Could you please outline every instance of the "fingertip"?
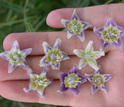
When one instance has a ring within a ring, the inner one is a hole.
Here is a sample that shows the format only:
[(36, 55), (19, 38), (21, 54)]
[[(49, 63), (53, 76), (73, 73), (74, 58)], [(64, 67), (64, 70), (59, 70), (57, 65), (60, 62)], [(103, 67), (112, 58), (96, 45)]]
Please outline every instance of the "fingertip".
[(16, 34), (14, 33), (10, 33), (12, 34), (7, 35), (3, 42), (3, 47), (5, 51), (7, 51), (11, 49), (12, 45), (12, 43), (17, 39), (14, 39)]

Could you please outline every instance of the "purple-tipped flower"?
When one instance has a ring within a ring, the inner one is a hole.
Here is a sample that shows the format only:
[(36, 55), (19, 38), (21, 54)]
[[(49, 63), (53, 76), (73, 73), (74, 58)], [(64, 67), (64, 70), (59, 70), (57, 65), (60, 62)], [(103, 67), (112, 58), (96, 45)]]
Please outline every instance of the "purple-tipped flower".
[(2, 57), (4, 59), (9, 61), (8, 68), (8, 73), (10, 73), (18, 66), (26, 70), (30, 68), (27, 63), (26, 59), (25, 59), (28, 54), (29, 56), (30, 52), (31, 54), (32, 48), (24, 49), (25, 50), (20, 50), (19, 46), (18, 41), (14, 41), (14, 42), (10, 51), (7, 51), (0, 53), (0, 57)]
[(106, 94), (107, 90), (108, 92), (107, 87), (105, 83), (111, 79), (112, 75), (110, 74), (101, 74), (101, 70), (99, 69), (97, 72), (96, 70), (94, 74), (85, 74), (85, 75), (90, 83), (92, 84), (91, 87), (91, 94), (95, 94), (99, 89), (105, 92)]
[(52, 81), (49, 79), (48, 79), (46, 75), (47, 75), (48, 69), (49, 68), (46, 68), (39, 74), (34, 73), (31, 69), (28, 71), (29, 81), (29, 85), (26, 89), (25, 87), (24, 90), (27, 94), (28, 93), (31, 91), (36, 91), (36, 93), (37, 93), (39, 97), (44, 98), (44, 94), (45, 88), (47, 88), (51, 83), (52, 85)]
[(62, 51), (59, 49), (61, 44), (61, 40), (62, 39), (58, 38), (55, 43), (53, 47), (50, 47), (48, 43), (47, 42), (43, 42), (43, 45), (42, 43), (44, 50), (45, 55), (40, 61), (40, 66), (42, 67), (51, 65), (52, 69), (54, 69), (59, 70), (60, 68), (60, 62), (65, 60), (69, 59), (69, 58), (66, 53)]
[(61, 22), (67, 30), (67, 37), (68, 39), (75, 35), (83, 42), (85, 39), (84, 30), (85, 30), (90, 27), (92, 26), (87, 22), (85, 21), (80, 21), (80, 20), (76, 13), (76, 11), (75, 9), (72, 15), (71, 20), (68, 20), (62, 19)]
[(75, 48), (73, 52), (80, 58), (81, 58), (81, 59), (78, 65), (78, 68), (81, 69), (88, 64), (93, 68), (93, 69), (98, 70), (99, 68), (97, 65), (96, 59), (100, 58), (100, 57), (105, 55), (104, 52), (105, 51), (94, 51), (93, 45), (93, 41), (89, 41), (89, 42), (85, 50), (80, 50), (76, 49)]
[(100, 36), (100, 45), (101, 49), (103, 49), (108, 46), (111, 45), (117, 46), (116, 47), (121, 49), (123, 47), (123, 43), (121, 37), (124, 36), (124, 27), (123, 29), (120, 25), (119, 27), (112, 18), (109, 18), (106, 23), (105, 26), (97, 28), (94, 28), (94, 32), (99, 36)]
[(61, 82), (61, 87), (60, 85), (61, 90), (60, 88), (59, 92), (63, 92), (70, 91), (75, 94), (77, 95), (79, 92), (79, 85), (82, 84), (87, 81), (85, 76), (82, 75), (78, 73), (78, 68), (79, 67), (75, 66), (67, 73), (66, 72), (62, 72), (59, 74), (59, 78)]

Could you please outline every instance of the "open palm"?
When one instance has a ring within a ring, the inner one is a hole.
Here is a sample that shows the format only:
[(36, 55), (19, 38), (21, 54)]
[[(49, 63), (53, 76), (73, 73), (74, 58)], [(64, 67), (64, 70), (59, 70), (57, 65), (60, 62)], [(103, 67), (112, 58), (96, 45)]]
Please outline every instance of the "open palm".
[[(28, 83), (28, 77), (26, 71), (20, 68), (16, 68), (11, 74), (8, 74), (7, 61), (4, 60), (0, 58), (0, 95), (8, 99), (25, 102), (34, 102), (50, 104), (59, 105), (66, 105), (78, 107), (123, 107), (124, 103), (124, 96), (123, 92), (124, 84), (123, 85), (124, 77), (123, 79), (124, 74), (123, 69), (124, 71), (124, 65), (123, 67), (124, 59), (124, 51), (122, 50), (115, 49), (114, 47), (110, 47), (105, 50), (106, 54), (107, 55), (103, 57), (98, 60), (98, 63), (101, 67), (103, 73), (105, 73), (112, 74), (112, 78), (108, 83), (108, 88), (109, 90), (107, 94), (103, 93), (102, 91), (98, 91), (96, 94), (92, 95), (90, 94), (91, 88), (90, 83), (86, 83), (80, 86), (80, 92), (77, 96), (69, 92), (63, 93), (59, 93), (56, 91), (60, 89), (60, 82), (58, 78), (58, 73), (61, 72), (68, 72), (76, 63), (77, 65), (80, 59), (73, 53), (74, 48), (75, 49), (82, 49), (84, 50), (87, 44), (90, 40), (94, 40), (94, 46), (95, 50), (99, 50), (99, 38), (92, 30), (89, 30), (85, 31), (86, 38), (85, 42), (82, 43), (77, 37), (73, 37), (69, 39), (67, 39), (66, 34), (67, 33), (63, 31), (57, 32), (47, 32), (25, 33), (17, 33), (11, 34), (6, 37), (4, 41), (4, 49), (7, 51), (11, 49), (12, 43), (16, 40), (18, 40), (21, 49), (32, 48), (33, 50), (31, 54), (27, 57), (27, 61), (30, 66), (34, 72), (39, 73), (44, 69), (40, 67), (39, 64), (40, 59), (42, 58), (44, 54), (42, 44), (43, 40), (47, 42), (52, 46), (57, 38), (61, 38), (62, 40), (61, 50), (67, 53), (71, 59), (66, 61), (61, 62), (61, 69), (59, 70), (54, 70), (54, 72), (51, 68), (48, 74), (48, 78), (53, 78), (54, 82), (54, 84), (50, 85), (45, 91), (45, 98), (43, 99), (38, 97), (35, 92), (31, 92), (28, 94), (23, 91), (23, 87), (27, 87)], [(123, 26), (123, 19), (124, 15), (123, 12), (124, 8), (124, 4), (114, 4), (112, 5), (108, 5), (92, 7), (82, 8), (77, 8), (77, 13), (81, 19), (85, 20), (89, 22), (94, 26), (97, 27), (105, 25), (106, 19), (111, 17), (116, 21), (118, 25)], [(60, 21), (62, 19), (70, 19), (72, 13), (74, 9), (70, 8), (68, 9), (62, 9), (56, 10), (52, 12), (48, 15), (47, 20), (48, 25), (52, 26), (53, 27), (59, 28), (63, 27)], [(91, 67), (87, 66), (78, 72), (82, 73), (80, 74), (89, 73), (94, 73), (94, 71)]]

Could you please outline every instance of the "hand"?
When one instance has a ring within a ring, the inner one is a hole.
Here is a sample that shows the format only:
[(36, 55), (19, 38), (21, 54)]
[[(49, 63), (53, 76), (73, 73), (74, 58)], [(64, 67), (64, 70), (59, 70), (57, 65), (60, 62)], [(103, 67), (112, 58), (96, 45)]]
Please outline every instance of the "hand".
[[(27, 87), (28, 83), (28, 77), (26, 71), (20, 68), (15, 69), (15, 71), (10, 74), (8, 74), (7, 69), (8, 71), (7, 61), (4, 60), (0, 58), (0, 95), (8, 99), (24, 102), (33, 102), (50, 104), (59, 105), (66, 105), (78, 107), (123, 107), (124, 103), (124, 88), (124, 65), (123, 67), (124, 61), (124, 50), (120, 50), (113, 48), (107, 48), (106, 52), (106, 56), (103, 57), (98, 60), (98, 64), (101, 65), (101, 66), (103, 73), (113, 74), (112, 80), (108, 81), (109, 90), (107, 94), (106, 94), (99, 90), (96, 94), (92, 95), (90, 94), (91, 88), (90, 90), (91, 85), (90, 83), (86, 83), (80, 86), (80, 91), (79, 95), (74, 95), (70, 92), (62, 93), (58, 93), (57, 90), (59, 90), (60, 84), (60, 82), (58, 78), (58, 73), (61, 72), (68, 72), (74, 65), (78, 63), (80, 59), (76, 56), (73, 53), (73, 49), (85, 49), (86, 46), (89, 40), (93, 40), (94, 44), (95, 50), (99, 50), (99, 37), (91, 30), (87, 30), (89, 31), (85, 31), (86, 39), (84, 43), (83, 43), (76, 37), (72, 37), (71, 39), (67, 39), (66, 34), (67, 33), (63, 31), (57, 32), (46, 32), (24, 33), (14, 33), (9, 35), (5, 38), (3, 46), (4, 46), (5, 51), (7, 51), (11, 49), (12, 43), (16, 40), (18, 40), (21, 49), (32, 48), (33, 50), (31, 54), (27, 58), (28, 63), (34, 72), (39, 73), (41, 72), (43, 68), (39, 67), (39, 62), (42, 57), (44, 54), (42, 44), (43, 40), (47, 42), (52, 46), (57, 38), (61, 38), (62, 40), (61, 50), (65, 52), (70, 56), (71, 60), (67, 60), (62, 62), (60, 71), (55, 71), (51, 70), (49, 71), (48, 78), (53, 78), (54, 80), (54, 84), (50, 85), (47, 89), (46, 87), (45, 94), (46, 98), (45, 99), (39, 98), (35, 92), (31, 92), (28, 94), (23, 91), (23, 87)], [(97, 27), (105, 25), (106, 19), (111, 17), (116, 21), (118, 25), (123, 26), (124, 16), (123, 12), (124, 8), (124, 4), (113, 4), (111, 5), (107, 5), (91, 7), (81, 8), (77, 8), (77, 13), (80, 18), (91, 23), (93, 27)], [(68, 9), (61, 9), (53, 11), (48, 15), (47, 20), (48, 25), (58, 28), (63, 27), (63, 26), (60, 21), (62, 19), (70, 19), (71, 16), (74, 9), (70, 8)], [(82, 74), (87, 73), (93, 73), (94, 71), (91, 67), (87, 66), (80, 71)]]

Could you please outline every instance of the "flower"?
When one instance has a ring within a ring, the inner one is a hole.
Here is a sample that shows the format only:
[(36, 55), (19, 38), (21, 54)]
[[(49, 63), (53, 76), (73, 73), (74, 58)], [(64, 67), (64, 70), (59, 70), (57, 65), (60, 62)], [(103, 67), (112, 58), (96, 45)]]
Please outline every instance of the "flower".
[(42, 43), (44, 50), (45, 55), (40, 61), (40, 66), (42, 67), (51, 65), (52, 66), (52, 70), (53, 69), (59, 70), (60, 68), (60, 62), (65, 60), (69, 59), (69, 58), (66, 53), (65, 53), (58, 48), (60, 48), (61, 40), (62, 39), (58, 38), (55, 43), (53, 47), (52, 46), (51, 48), (47, 42), (43, 42), (43, 45)]
[(62, 72), (59, 74), (59, 78), (61, 82), (60, 88), (62, 88), (58, 91), (61, 92), (63, 92), (70, 91), (75, 94), (77, 95), (79, 92), (79, 85), (82, 84), (87, 81), (85, 76), (82, 75), (78, 73), (78, 67), (75, 65), (68, 73), (64, 72)]
[(84, 50), (73, 49), (75, 50), (73, 51), (80, 59), (81, 57), (81, 59), (78, 65), (79, 69), (81, 69), (88, 64), (93, 68), (96, 70), (100, 69), (99, 68), (97, 65), (96, 59), (100, 58), (100, 57), (105, 55), (104, 52), (105, 51), (94, 51), (93, 45), (93, 41), (89, 41), (89, 42), (84, 52)]
[(9, 61), (8, 68), (8, 73), (14, 72), (12, 71), (18, 66), (26, 70), (30, 68), (28, 65), (26, 59), (25, 61), (26, 56), (30, 54), (32, 50), (32, 48), (25, 49), (21, 51), (19, 47), (18, 41), (14, 41), (14, 42), (10, 51), (7, 51), (0, 53), (0, 57), (2, 57), (4, 59)]
[(49, 68), (44, 68), (44, 69), (39, 75), (35, 73), (30, 69), (31, 70), (28, 70), (29, 81), (29, 85), (27, 89), (26, 88), (22, 89), (27, 93), (29, 93), (31, 91), (37, 91), (35, 92), (39, 95), (38, 96), (42, 98), (45, 97), (44, 94), (45, 87), (46, 89), (51, 83), (52, 85), (52, 81), (48, 79), (46, 75), (47, 75), (48, 69)]
[(92, 83), (91, 88), (91, 94), (95, 94), (99, 89), (105, 92), (106, 94), (107, 90), (108, 92), (107, 87), (105, 83), (111, 79), (112, 75), (110, 74), (101, 74), (101, 70), (99, 69), (97, 72), (96, 70), (94, 74), (85, 74), (85, 75), (90, 83)]
[(71, 20), (68, 20), (62, 19), (61, 22), (68, 31), (67, 30), (67, 35), (68, 39), (75, 35), (83, 42), (85, 39), (84, 30), (92, 26), (87, 22), (85, 21), (80, 21), (80, 20), (76, 13), (76, 11), (75, 9), (72, 15)]
[(112, 45), (116, 46), (116, 47), (121, 49), (123, 47), (123, 43), (121, 38), (124, 34), (124, 27), (123, 29), (120, 25), (119, 27), (112, 18), (109, 18), (106, 23), (105, 26), (97, 28), (94, 28), (94, 32), (99, 36), (100, 36), (100, 45), (101, 49), (105, 49), (103, 48), (110, 46), (108, 45)]

